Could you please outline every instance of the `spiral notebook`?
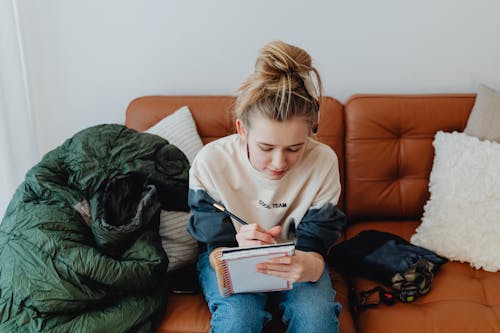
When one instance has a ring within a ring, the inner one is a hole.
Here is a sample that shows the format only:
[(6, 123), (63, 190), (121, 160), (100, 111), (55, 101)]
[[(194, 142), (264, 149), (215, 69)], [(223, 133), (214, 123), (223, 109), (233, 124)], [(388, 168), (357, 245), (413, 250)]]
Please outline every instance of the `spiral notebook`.
[(224, 249), (216, 254), (216, 271), (220, 294), (226, 297), (233, 294), (251, 292), (265, 292), (292, 289), (292, 283), (282, 278), (257, 272), (256, 267), (258, 263), (265, 262), (272, 258), (283, 256), (290, 256), (294, 254), (295, 247), (294, 243), (283, 243), (281, 244), (264, 245), (255, 247), (241, 247)]

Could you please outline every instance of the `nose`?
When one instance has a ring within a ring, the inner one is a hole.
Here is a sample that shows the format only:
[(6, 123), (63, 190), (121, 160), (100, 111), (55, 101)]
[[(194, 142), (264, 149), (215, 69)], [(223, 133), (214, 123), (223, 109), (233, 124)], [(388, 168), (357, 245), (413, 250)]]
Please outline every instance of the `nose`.
[(286, 168), (287, 163), (286, 159), (286, 155), (280, 150), (278, 150), (273, 154), (272, 165), (275, 170), (282, 170)]

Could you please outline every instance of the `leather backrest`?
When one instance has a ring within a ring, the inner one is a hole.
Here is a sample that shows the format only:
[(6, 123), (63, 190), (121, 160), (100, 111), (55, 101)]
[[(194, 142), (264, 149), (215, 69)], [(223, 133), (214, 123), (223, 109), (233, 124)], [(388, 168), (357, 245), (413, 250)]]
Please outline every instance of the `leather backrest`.
[(475, 95), (354, 95), (345, 103), (345, 209), (351, 219), (406, 219), (419, 220), (422, 214), (424, 205), (429, 197), (428, 182), (434, 156), (432, 142), (437, 131), (463, 131), (475, 100)]
[(125, 126), (139, 131), (143, 131), (149, 128), (165, 117), (183, 106), (188, 106), (195, 121), (198, 132), (204, 144), (224, 136), (234, 133), (234, 124), (231, 113), (236, 98), (229, 96), (145, 96), (134, 99), (127, 108)]
[[(140, 131), (144, 131), (166, 116), (174, 112), (182, 106), (187, 105), (191, 111), (197, 127), (198, 132), (204, 144), (235, 132), (232, 112), (236, 98), (232, 96), (145, 96), (134, 99), (127, 108), (125, 126)], [(317, 139), (333, 148), (338, 156), (342, 185), (343, 181), (344, 146), (343, 105), (332, 97), (324, 97), (320, 117)], [(343, 195), (338, 206), (342, 209)]]

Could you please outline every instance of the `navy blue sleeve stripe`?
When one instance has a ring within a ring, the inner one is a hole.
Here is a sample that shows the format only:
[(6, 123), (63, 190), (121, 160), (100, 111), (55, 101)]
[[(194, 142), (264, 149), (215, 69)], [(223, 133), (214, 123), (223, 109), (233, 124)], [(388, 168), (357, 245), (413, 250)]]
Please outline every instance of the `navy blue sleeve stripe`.
[(231, 247), (238, 246), (236, 239), (236, 231), (230, 218), (224, 213), (213, 207), (214, 200), (204, 190), (197, 190), (189, 189), (188, 200), (192, 214), (189, 222), (189, 226), (188, 230), (192, 237), (202, 243), (205, 243), (209, 252), (218, 247)]
[(303, 251), (312, 251), (320, 254), (325, 257), (328, 249), (332, 245), (339, 239), (346, 224), (345, 214), (334, 205), (332, 203), (328, 203), (318, 209), (312, 209), (307, 212), (297, 227), (296, 232), (297, 241), (296, 242), (296, 248)]

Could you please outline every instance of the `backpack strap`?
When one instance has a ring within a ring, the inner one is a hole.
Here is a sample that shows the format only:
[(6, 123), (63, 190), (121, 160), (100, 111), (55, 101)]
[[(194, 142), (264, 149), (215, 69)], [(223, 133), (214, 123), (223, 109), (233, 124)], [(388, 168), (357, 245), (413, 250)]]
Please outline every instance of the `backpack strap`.
[(369, 308), (375, 307), (381, 304), (391, 305), (395, 304), (397, 297), (395, 293), (380, 286), (376, 286), (375, 288), (369, 290), (363, 291), (359, 293), (360, 298), (356, 306), (356, 310), (359, 311)]

